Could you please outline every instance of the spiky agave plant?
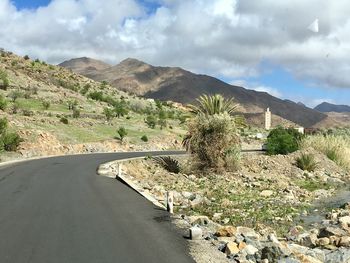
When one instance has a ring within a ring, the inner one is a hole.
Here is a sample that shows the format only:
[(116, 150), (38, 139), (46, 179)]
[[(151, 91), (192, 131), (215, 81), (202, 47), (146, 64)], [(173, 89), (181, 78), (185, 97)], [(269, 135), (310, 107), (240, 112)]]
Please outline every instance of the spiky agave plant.
[(161, 157), (153, 157), (153, 160), (159, 165), (168, 171), (176, 174), (180, 172), (180, 165), (178, 161), (174, 159), (169, 156), (163, 156)]

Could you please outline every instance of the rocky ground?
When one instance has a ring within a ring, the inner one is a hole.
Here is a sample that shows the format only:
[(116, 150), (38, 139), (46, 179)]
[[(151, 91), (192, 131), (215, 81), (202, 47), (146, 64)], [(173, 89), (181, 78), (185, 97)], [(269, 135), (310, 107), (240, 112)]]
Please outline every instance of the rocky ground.
[[(131, 180), (143, 188), (144, 192), (151, 195), (161, 203), (165, 202), (166, 191), (173, 191), (174, 195), (175, 214), (178, 224), (188, 231), (194, 227), (194, 233), (200, 233), (191, 241), (194, 258), (199, 262), (346, 262), (350, 261), (350, 253), (347, 248), (350, 243), (350, 231), (347, 224), (349, 212), (348, 207), (326, 215), (328, 219), (312, 227), (303, 224), (302, 218), (307, 216), (312, 210), (314, 202), (333, 195), (345, 186), (349, 179), (349, 174), (323, 155), (311, 149), (305, 150), (313, 154), (319, 166), (313, 173), (303, 171), (295, 166), (295, 159), (302, 152), (296, 152), (286, 156), (272, 156), (249, 154), (242, 156), (240, 169), (236, 172), (219, 174), (211, 173), (190, 173), (188, 157), (178, 158), (183, 167), (180, 174), (169, 173), (149, 158), (131, 161), (124, 165), (124, 171)], [(215, 257), (214, 261), (210, 261), (208, 257)], [(212, 251), (209, 254), (202, 251)]]

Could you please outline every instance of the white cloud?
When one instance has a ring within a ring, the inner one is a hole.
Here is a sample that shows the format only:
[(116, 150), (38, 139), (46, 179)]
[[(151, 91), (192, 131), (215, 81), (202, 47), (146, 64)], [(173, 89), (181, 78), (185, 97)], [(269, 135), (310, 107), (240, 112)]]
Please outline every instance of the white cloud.
[[(114, 64), (127, 57), (135, 57), (150, 63), (161, 65), (179, 66), (198, 72), (231, 78), (258, 76), (265, 69), (261, 67), (261, 62), (267, 61), (285, 68), (296, 77), (320, 86), (350, 88), (350, 51), (350, 3), (346, 0), (329, 1), (325, 0), (287, 0), (283, 1), (267, 0), (185, 0), (148, 0), (160, 3), (161, 7), (149, 16), (138, 0), (53, 0), (48, 6), (34, 10), (17, 10), (9, 0), (0, 0), (0, 46), (20, 54), (26, 54), (55, 63), (74, 57), (89, 56), (107, 61)], [(312, 32), (307, 28), (317, 18), (319, 22), (319, 33)], [(267, 87), (260, 87), (261, 90), (274, 91)]]
[(280, 98), (281, 98), (283, 94), (277, 89), (264, 85), (259, 85), (261, 84), (257, 83), (248, 82), (244, 80), (239, 79), (231, 82), (230, 83), (231, 85), (242, 86), (248, 89), (249, 89), (261, 92), (266, 92), (273, 96)]

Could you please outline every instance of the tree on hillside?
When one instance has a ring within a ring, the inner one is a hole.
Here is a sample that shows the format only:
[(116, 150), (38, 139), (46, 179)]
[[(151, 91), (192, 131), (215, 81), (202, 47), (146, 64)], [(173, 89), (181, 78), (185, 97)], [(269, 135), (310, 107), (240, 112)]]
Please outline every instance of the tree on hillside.
[(114, 113), (113, 109), (109, 108), (104, 108), (103, 113), (105, 116), (107, 121), (109, 121), (114, 117)]
[(127, 103), (123, 100), (119, 100), (121, 101), (116, 102), (114, 106), (114, 110), (116, 115), (116, 117), (121, 118), (119, 117), (123, 117), (128, 114), (129, 110), (128, 112)]

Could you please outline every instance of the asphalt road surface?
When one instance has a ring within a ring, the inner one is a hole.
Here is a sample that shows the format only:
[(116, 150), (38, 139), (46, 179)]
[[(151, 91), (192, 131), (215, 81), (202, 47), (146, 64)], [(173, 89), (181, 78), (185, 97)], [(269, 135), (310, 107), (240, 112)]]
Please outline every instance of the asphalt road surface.
[(170, 221), (167, 212), (160, 210), (137, 193), (119, 181), (97, 175), (96, 170), (99, 164), (118, 159), (141, 156), (145, 153), (113, 153), (55, 157), (25, 162), (0, 168), (0, 263), (123, 263), (133, 262), (151, 263), (194, 262), (188, 254), (187, 242)]

